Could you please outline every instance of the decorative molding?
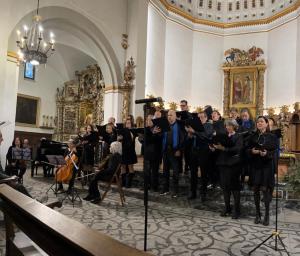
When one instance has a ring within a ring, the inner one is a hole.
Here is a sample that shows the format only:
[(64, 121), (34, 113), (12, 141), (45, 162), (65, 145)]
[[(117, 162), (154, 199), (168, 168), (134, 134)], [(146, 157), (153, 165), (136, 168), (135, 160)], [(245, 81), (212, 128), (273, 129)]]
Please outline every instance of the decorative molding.
[(112, 93), (110, 92), (116, 93), (120, 92), (121, 88), (120, 86), (116, 85), (106, 85), (104, 89), (104, 92), (107, 93)]
[(240, 27), (248, 26), (261, 25), (269, 24), (274, 21), (292, 12), (297, 10), (300, 6), (300, 0), (296, 0), (298, 1), (293, 5), (289, 7), (288, 7), (282, 11), (275, 14), (270, 17), (263, 19), (254, 20), (248, 21), (244, 21), (227, 23), (221, 22), (211, 21), (203, 19), (193, 17), (192, 15), (187, 13), (175, 6), (173, 6), (166, 1), (168, 0), (159, 0), (161, 4), (165, 7), (167, 11), (174, 13), (184, 18), (193, 23), (198, 24), (215, 27), (223, 29), (233, 28)]
[(18, 67), (19, 65), (19, 58), (17, 54), (18, 53), (16, 53), (12, 51), (8, 51), (7, 54), (7, 61), (10, 62), (17, 64)]
[(17, 60), (19, 60), (18, 54), (17, 53), (12, 51), (8, 51), (7, 53), (7, 57), (13, 58)]

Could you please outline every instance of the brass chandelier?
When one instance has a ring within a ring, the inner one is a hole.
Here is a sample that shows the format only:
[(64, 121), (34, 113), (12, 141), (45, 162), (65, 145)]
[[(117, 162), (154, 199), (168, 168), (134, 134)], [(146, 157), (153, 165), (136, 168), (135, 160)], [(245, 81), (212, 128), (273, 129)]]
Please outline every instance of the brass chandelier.
[(47, 60), (55, 51), (54, 46), (55, 41), (54, 40), (54, 35), (51, 31), (49, 34), (49, 39), (47, 43), (44, 37), (44, 31), (41, 22), (42, 18), (39, 14), (39, 0), (38, 0), (36, 14), (33, 18), (33, 23), (29, 30), (25, 24), (23, 27), (24, 31), (22, 36), (20, 30), (17, 30), (17, 35), (18, 37), (16, 42), (19, 49), (18, 51), (19, 59), (24, 62), (34, 65), (46, 64)]

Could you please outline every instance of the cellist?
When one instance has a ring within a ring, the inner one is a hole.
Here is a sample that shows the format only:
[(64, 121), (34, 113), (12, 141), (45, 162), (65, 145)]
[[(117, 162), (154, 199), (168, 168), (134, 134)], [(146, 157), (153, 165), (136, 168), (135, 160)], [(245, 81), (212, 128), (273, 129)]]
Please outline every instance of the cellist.
[[(63, 190), (63, 183), (68, 183), (72, 179), (74, 168), (78, 168), (77, 165), (78, 159), (75, 140), (71, 139), (68, 142), (68, 150), (65, 159), (66, 164), (64, 165), (58, 166), (55, 176), (56, 181), (59, 185), (58, 190)], [(69, 183), (69, 188), (71, 187)]]

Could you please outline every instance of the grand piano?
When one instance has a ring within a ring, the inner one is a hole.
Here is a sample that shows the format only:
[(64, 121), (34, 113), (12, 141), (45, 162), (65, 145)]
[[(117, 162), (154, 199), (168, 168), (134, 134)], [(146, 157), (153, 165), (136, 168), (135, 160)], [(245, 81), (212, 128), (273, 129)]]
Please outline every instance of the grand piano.
[(43, 167), (44, 176), (47, 177), (53, 175), (54, 166), (47, 164), (49, 162), (47, 156), (48, 155), (60, 155), (64, 156), (67, 149), (68, 149), (68, 145), (65, 143), (58, 142), (56, 141), (48, 140), (44, 138), (45, 139), (41, 139), (39, 147), (37, 149), (36, 158), (33, 162), (31, 168), (31, 175), (33, 178), (35, 169), (37, 175), (37, 172), (38, 167)]

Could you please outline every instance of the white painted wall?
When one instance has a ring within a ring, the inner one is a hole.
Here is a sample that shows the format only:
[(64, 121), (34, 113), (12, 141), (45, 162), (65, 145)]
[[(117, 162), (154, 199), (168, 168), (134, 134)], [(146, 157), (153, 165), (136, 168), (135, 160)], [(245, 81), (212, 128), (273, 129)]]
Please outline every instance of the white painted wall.
[(166, 37), (165, 60), (165, 65), (164, 88), (164, 99), (167, 101), (179, 101), (182, 99), (189, 99), (191, 94), (192, 67), (193, 61), (192, 54), (193, 56), (193, 32), (190, 30), (176, 24), (171, 21), (167, 21), (166, 26)]
[(123, 98), (121, 93), (111, 90), (105, 92), (104, 105), (104, 110), (105, 108), (104, 115), (104, 123), (107, 123), (109, 118), (111, 117), (115, 117), (116, 121), (116, 123), (120, 123), (123, 122), (122, 119), (122, 102)]
[[(32, 96), (40, 98), (40, 109), (39, 122), (39, 126), (42, 126), (42, 117), (43, 115), (55, 117), (56, 111), (56, 105), (55, 101), (56, 89), (58, 87), (62, 87), (65, 80), (60, 76), (58, 72), (49, 65), (45, 68), (41, 66), (38, 69), (36, 73), (36, 80), (34, 81), (28, 79), (24, 79), (23, 74), (25, 66), (21, 65), (19, 75), (19, 82), (18, 93), (21, 94)], [(46, 132), (38, 128), (31, 128), (30, 131), (33, 132)], [(16, 127), (16, 130), (25, 130), (21, 127)]]
[(295, 20), (269, 32), (268, 43), (268, 76), (267, 87), (266, 102), (268, 106), (281, 106), (287, 104), (294, 104), (296, 99), (295, 95), (297, 86), (296, 79), (296, 74), (297, 70), (296, 61), (297, 51), (300, 51), (299, 46), (297, 49), (297, 21)]
[(192, 106), (200, 106), (211, 105), (220, 110), (222, 110), (222, 87), (223, 82), (222, 81), (223, 73), (220, 67), (220, 63), (222, 62), (223, 54), (222, 55), (223, 43), (223, 37), (209, 34), (205, 33), (201, 33), (193, 32), (193, 53), (192, 76), (192, 81), (189, 100)]
[(166, 28), (166, 22), (165, 18), (161, 15), (159, 11), (152, 6), (154, 5), (149, 5), (148, 12), (148, 27), (147, 42), (146, 63), (147, 67), (146, 72), (146, 94), (164, 98), (164, 80), (165, 66)]

